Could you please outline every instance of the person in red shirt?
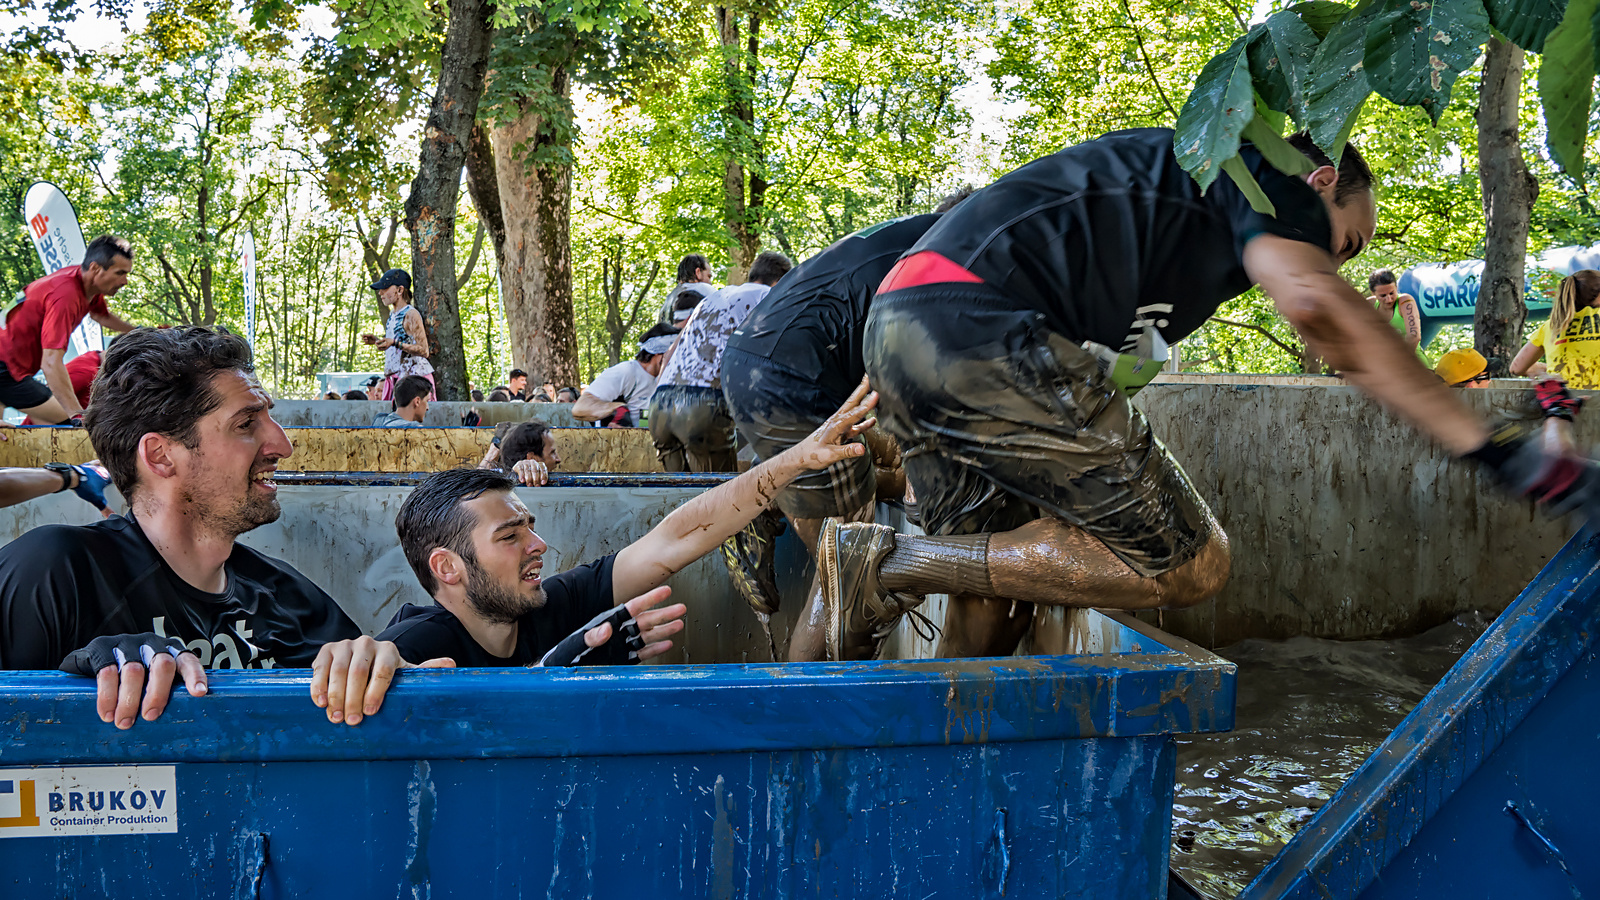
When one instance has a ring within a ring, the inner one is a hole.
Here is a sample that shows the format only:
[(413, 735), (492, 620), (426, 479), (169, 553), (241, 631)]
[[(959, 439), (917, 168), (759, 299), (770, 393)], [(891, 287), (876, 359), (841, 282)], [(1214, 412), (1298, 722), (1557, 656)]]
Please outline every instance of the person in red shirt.
[[(132, 266), (132, 247), (125, 239), (103, 234), (88, 245), (83, 262), (78, 266), (68, 266), (27, 286), (24, 301), (8, 313), (4, 330), (0, 332), (0, 403), (19, 409), (37, 422), (60, 424), (83, 411), (64, 361), (69, 336), (87, 314), (108, 331), (126, 332), (135, 326), (110, 312), (105, 300), (126, 285)], [(39, 371), (44, 373), (48, 388), (31, 379)]]

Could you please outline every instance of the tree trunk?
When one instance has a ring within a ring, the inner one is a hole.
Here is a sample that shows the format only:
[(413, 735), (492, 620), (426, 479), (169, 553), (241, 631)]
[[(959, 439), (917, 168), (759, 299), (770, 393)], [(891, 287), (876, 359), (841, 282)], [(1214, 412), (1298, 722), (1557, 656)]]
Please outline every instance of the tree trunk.
[(730, 249), (731, 266), (726, 278), (727, 285), (743, 283), (761, 244), (760, 223), (767, 183), (764, 178), (764, 159), (759, 135), (755, 126), (754, 99), (759, 53), (760, 14), (753, 9), (747, 14), (744, 47), (741, 43), (739, 10), (724, 6), (715, 9), (723, 58), (724, 85), (726, 101), (723, 113), (728, 143), (724, 163), (725, 223), (733, 240)]
[(1522, 49), (1496, 36), (1490, 40), (1482, 75), (1477, 115), (1480, 176), (1486, 220), (1485, 264), (1474, 316), (1476, 349), (1489, 361), (1490, 375), (1505, 375), (1510, 361), (1520, 348), (1526, 312), (1523, 296), (1524, 263), (1531, 210), (1539, 185), (1526, 166), (1520, 150), (1518, 112), (1524, 58)]
[(467, 400), (468, 382), (458, 303), (454, 237), (461, 173), (482, 92), (492, 36), (489, 19), (492, 7), (484, 0), (451, 0), (449, 21), (441, 61), (439, 82), (426, 124), (418, 172), (406, 204), (406, 225), (412, 236), (412, 254), (415, 303), (421, 313), (433, 352), (431, 358), (440, 400)]
[(473, 126), (466, 163), (466, 170), (469, 192), (482, 224), (487, 229), (497, 268), (503, 268), (504, 262), (506, 229), (501, 207), (494, 154), (487, 127), (480, 124)]
[[(561, 387), (580, 383), (571, 279), (570, 228), (571, 166), (539, 161), (550, 156), (539, 151), (557, 143), (542, 117), (528, 108), (534, 104), (525, 102), (518, 118), (493, 129), (490, 136), (505, 238), (500, 270), (502, 301), (506, 311), (513, 366), (528, 371), (530, 384), (552, 381)], [(558, 66), (553, 73), (553, 91), (559, 98), (568, 96), (571, 81), (566, 70)]]

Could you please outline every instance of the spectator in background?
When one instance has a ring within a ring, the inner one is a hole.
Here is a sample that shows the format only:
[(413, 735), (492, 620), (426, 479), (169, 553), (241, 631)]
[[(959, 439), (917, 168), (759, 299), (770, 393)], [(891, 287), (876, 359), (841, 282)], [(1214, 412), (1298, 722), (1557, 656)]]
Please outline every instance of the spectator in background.
[(728, 339), (766, 294), (793, 266), (791, 259), (781, 253), (767, 251), (758, 255), (751, 267), (747, 284), (725, 287), (699, 303), (679, 337), (662, 370), (650, 402), (648, 419), (653, 442), (666, 472), (737, 472), (735, 430), (721, 384), (721, 360)]
[(503, 387), (497, 387), (491, 390), (487, 398), (488, 402), (509, 402), (511, 398), (508, 389)]
[[(0, 402), (43, 424), (60, 424), (83, 412), (85, 404), (80, 401), (64, 360), (70, 335), (87, 315), (108, 331), (125, 332), (135, 327), (109, 311), (105, 298), (115, 295), (127, 282), (132, 268), (133, 252), (128, 240), (103, 234), (88, 244), (82, 264), (65, 267), (26, 286), (23, 303), (11, 309), (0, 332)], [(32, 379), (33, 374), (43, 371), (47, 387)]]
[(341, 400), (341, 395), (336, 391), (329, 390), (325, 393), (323, 397), (324, 400)]
[(347, 400), (367, 401), (369, 399), (367, 394), (361, 390), (353, 389), (342, 394), (342, 399)]
[(1549, 373), (1560, 374), (1570, 387), (1580, 389), (1600, 389), (1600, 307), (1600, 271), (1584, 268), (1561, 280), (1549, 319), (1538, 327), (1530, 341), (1518, 352), (1509, 369), (1516, 375), (1540, 375), (1539, 360), (1545, 360)]
[(485, 396), (482, 390), (478, 389), (474, 389), (469, 393), (473, 402), (484, 402)]
[[(90, 401), (90, 389), (100, 366), (102, 355), (101, 351), (96, 350), (81, 354), (66, 363), (65, 368), (75, 396), (80, 406), (86, 409)], [(35, 422), (31, 416), (24, 418), (21, 424), (25, 427), (47, 423)]]
[(703, 297), (710, 295), (715, 290), (711, 285), (712, 273), (706, 258), (700, 254), (690, 254), (681, 259), (677, 269), (676, 284), (666, 297), (658, 316), (658, 325), (674, 326), (674, 315), (680, 293), (686, 289)]
[(508, 373), (507, 390), (511, 400), (522, 401), (527, 401), (527, 373), (523, 370), (514, 368)]
[(401, 379), (395, 388), (391, 411), (378, 414), (372, 423), (373, 427), (421, 427), (429, 405), (429, 396), (432, 392), (433, 386), (431, 382), (422, 376), (408, 376)]
[(1391, 322), (1392, 326), (1403, 335), (1408, 345), (1414, 350), (1419, 348), (1421, 341), (1420, 313), (1414, 298), (1410, 295), (1398, 292), (1396, 275), (1387, 268), (1374, 271), (1369, 277), (1370, 302), (1374, 303), (1383, 319)]
[(434, 383), (433, 368), (428, 359), (430, 348), (420, 312), (412, 305), (411, 277), (404, 269), (389, 269), (371, 286), (386, 309), (390, 310), (384, 335), (362, 334), (362, 341), (385, 352), (384, 374), (376, 399), (393, 401), (398, 381), (414, 375), (425, 379), (430, 387), (430, 400)]
[(580, 421), (597, 422), (606, 427), (631, 427), (641, 421), (665, 360), (666, 353), (671, 347), (677, 332), (669, 326), (655, 325), (642, 336), (639, 350), (634, 359), (622, 362), (601, 372), (572, 406), (572, 415)]
[(1487, 360), (1473, 348), (1460, 348), (1445, 353), (1435, 367), (1434, 372), (1450, 386), (1462, 388), (1489, 388), (1489, 378)]
[(579, 397), (579, 391), (573, 387), (567, 386), (557, 390), (554, 396), (555, 402), (568, 403), (575, 403)]

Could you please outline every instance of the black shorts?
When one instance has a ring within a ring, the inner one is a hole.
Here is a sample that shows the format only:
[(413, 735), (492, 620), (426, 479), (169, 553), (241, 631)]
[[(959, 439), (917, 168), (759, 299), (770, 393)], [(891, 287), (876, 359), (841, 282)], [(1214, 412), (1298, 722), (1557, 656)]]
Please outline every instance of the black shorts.
[[(849, 395), (835, 397), (815, 380), (773, 361), (729, 345), (723, 354), (722, 384), (737, 431), (763, 461), (771, 458), (804, 440), (840, 408)], [(788, 517), (814, 519), (847, 515), (874, 501), (877, 483), (870, 452), (805, 474), (780, 491), (775, 503)]]
[(1153, 577), (1192, 559), (1211, 536), (1213, 518), (1177, 463), (1153, 436), (1148, 423), (1077, 342), (1048, 328), (1041, 313), (1022, 309), (988, 285), (936, 284), (893, 291), (876, 297), (865, 330), (865, 364), (873, 386), (879, 393), (882, 424), (900, 441), (907, 477), (916, 494), (924, 529), (932, 535), (1004, 532), (1048, 514), (1091, 533), (1140, 574)]
[(648, 409), (648, 425), (654, 445), (665, 470), (669, 472), (737, 472), (737, 460), (733, 422), (730, 418), (722, 391), (709, 387), (671, 384), (659, 386), (652, 395)]
[(51, 389), (30, 377), (19, 381), (13, 378), (4, 363), (0, 363), (0, 404), (21, 410), (36, 407), (50, 400), (53, 395)]

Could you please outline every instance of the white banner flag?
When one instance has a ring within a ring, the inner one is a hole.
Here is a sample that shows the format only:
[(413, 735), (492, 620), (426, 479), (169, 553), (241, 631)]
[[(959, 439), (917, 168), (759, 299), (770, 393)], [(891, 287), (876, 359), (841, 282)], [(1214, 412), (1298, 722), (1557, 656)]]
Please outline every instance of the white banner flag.
[(251, 230), (245, 230), (241, 262), (244, 296), (246, 337), (253, 347), (255, 337), (257, 266), (256, 247)]
[[(30, 186), (24, 197), (23, 214), (46, 275), (66, 267), (80, 264), (85, 254), (85, 243), (74, 208), (64, 193), (54, 184), (40, 181)], [(67, 357), (71, 358), (91, 350), (100, 350), (103, 346), (102, 329), (96, 321), (86, 317), (71, 335)]]

